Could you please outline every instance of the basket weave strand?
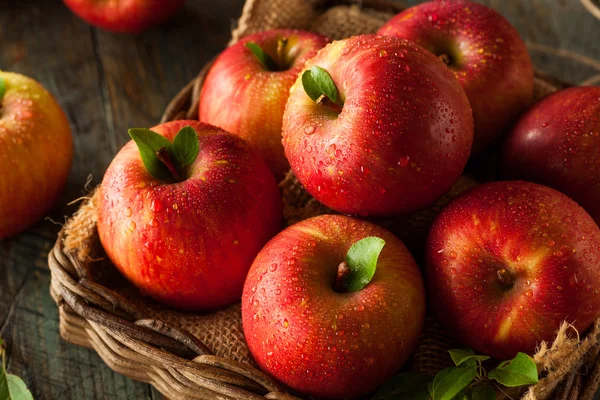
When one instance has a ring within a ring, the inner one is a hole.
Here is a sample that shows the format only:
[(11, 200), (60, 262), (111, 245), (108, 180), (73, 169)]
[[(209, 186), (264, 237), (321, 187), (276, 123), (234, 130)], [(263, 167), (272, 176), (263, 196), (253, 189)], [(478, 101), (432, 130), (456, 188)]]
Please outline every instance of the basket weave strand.
[[(99, 243), (96, 230), (96, 200), (99, 193), (92, 193), (59, 235), (55, 246), (48, 257), (52, 277), (51, 293), (59, 308), (61, 336), (69, 342), (94, 349), (110, 368), (131, 378), (152, 384), (167, 397), (181, 399), (274, 399), (291, 400), (300, 398), (286, 393), (280, 384), (256, 368), (244, 340), (239, 305), (207, 315), (175, 312), (143, 296), (122, 277), (107, 259)], [(360, 2), (345, 0), (248, 0), (237, 27), (232, 34), (232, 43), (250, 33), (273, 28), (296, 28), (312, 30), (338, 39), (358, 34), (374, 32), (401, 8), (397, 5), (378, 0), (364, 0)], [(600, 383), (599, 349), (600, 327), (598, 322), (581, 342), (566, 326), (562, 328), (553, 344), (543, 346), (535, 356), (544, 378), (525, 395), (523, 399), (576, 399), (591, 400)], [(461, 178), (450, 192), (429, 209), (403, 218), (379, 222), (394, 232), (414, 251), (418, 252), (429, 225), (437, 213), (452, 197), (476, 183), (471, 179)], [(425, 330), (412, 361), (413, 371), (434, 374), (450, 363), (447, 349), (458, 345), (429, 317)], [(284, 199), (284, 214), (288, 224), (331, 211), (312, 198), (290, 172), (280, 186)], [(187, 85), (168, 105), (160, 122), (197, 118), (199, 96), (205, 75), (210, 67), (209, 62), (194, 80)], [(535, 93), (536, 99), (564, 86), (562, 82), (536, 72)], [(511, 391), (510, 398), (519, 398), (523, 393)]]

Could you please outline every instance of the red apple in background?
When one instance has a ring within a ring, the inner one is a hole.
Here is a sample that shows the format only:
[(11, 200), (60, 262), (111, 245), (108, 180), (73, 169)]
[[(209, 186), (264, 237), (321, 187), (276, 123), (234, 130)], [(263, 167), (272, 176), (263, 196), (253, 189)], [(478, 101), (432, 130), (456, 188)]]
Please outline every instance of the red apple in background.
[(600, 231), (590, 216), (580, 206), (563, 194), (548, 187), (522, 181), (509, 182), (495, 182), (477, 186), (454, 199), (437, 217), (431, 229), (427, 247), (427, 271), (430, 300), (437, 318), (462, 342), (480, 352), (503, 360), (511, 358), (519, 351), (532, 354), (540, 340), (552, 341), (562, 321), (566, 320), (582, 333), (600, 314)]
[[(306, 69), (291, 89), (283, 123), (283, 142), (288, 160), (296, 176), (310, 194), (322, 203), (339, 212), (364, 216), (390, 216), (417, 210), (432, 204), (437, 198), (447, 192), (460, 175), (468, 159), (473, 137), (473, 121), (468, 101), (458, 81), (439, 59), (415, 44), (401, 39), (372, 35), (363, 35), (331, 43), (306, 64)], [(307, 94), (303, 82), (308, 72), (329, 75), (339, 104), (335, 104), (324, 95), (316, 102)]]
[[(323, 398), (347, 399), (360, 397), (370, 393), (392, 376), (405, 362), (416, 345), (425, 318), (425, 298), (422, 277), (414, 260), (402, 242), (388, 231), (371, 223), (340, 215), (325, 215), (303, 221), (288, 228), (271, 240), (259, 253), (248, 274), (242, 299), (242, 316), (245, 336), (250, 350), (259, 367), (293, 389), (307, 395)], [(374, 260), (376, 267), (371, 280), (363, 287), (353, 287), (355, 276), (348, 272), (355, 260), (348, 257), (356, 243), (371, 240), (386, 242)]]
[[(199, 109), (199, 120), (220, 127), (244, 138), (257, 148), (279, 181), (290, 168), (281, 142), (282, 119), (290, 88), (307, 61), (330, 41), (325, 37), (311, 32), (280, 29), (263, 32), (248, 36), (222, 52), (210, 69), (203, 84)], [(252, 43), (268, 58), (264, 63), (247, 47)]]
[(378, 33), (408, 39), (420, 45), (442, 59), (454, 73), (464, 88), (473, 110), (475, 129), (474, 153), (480, 152), (501, 136), (519, 114), (531, 103), (533, 94), (533, 67), (526, 47), (518, 33), (504, 17), (494, 10), (482, 5), (466, 1), (431, 1), (408, 9), (399, 14), (383, 26)]
[(589, 212), (600, 226), (600, 87), (577, 87), (560, 91), (548, 96), (537, 103), (521, 117), (507, 139), (503, 153), (503, 166), (508, 176), (540, 183), (550, 186), (570, 196)]
[(66, 116), (52, 95), (37, 82), (32, 79), (19, 74), (0, 71), (0, 169), (2, 173), (0, 180), (0, 240), (19, 233), (44, 216), (58, 199), (65, 185), (69, 173), (73, 155), (72, 138), (70, 127)]
[(139, 33), (150, 27), (166, 20), (175, 14), (184, 4), (186, 0), (113, 0), (109, 1), (87, 0), (63, 0), (66, 6), (75, 14), (90, 24), (112, 31), (130, 33)]
[(134, 142), (130, 142), (121, 149), (109, 167), (102, 182), (99, 207), (98, 230), (101, 242), (108, 256), (121, 272), (144, 293), (167, 305), (183, 309), (217, 309), (239, 300), (246, 274), (254, 258), (262, 247), (280, 228), (282, 221), (282, 203), (276, 182), (263, 160), (241, 139), (218, 128), (194, 121), (176, 121), (157, 126), (153, 130), (171, 141), (182, 128), (189, 126), (195, 130), (199, 140), (199, 155), (177, 181), (156, 179), (147, 169)]

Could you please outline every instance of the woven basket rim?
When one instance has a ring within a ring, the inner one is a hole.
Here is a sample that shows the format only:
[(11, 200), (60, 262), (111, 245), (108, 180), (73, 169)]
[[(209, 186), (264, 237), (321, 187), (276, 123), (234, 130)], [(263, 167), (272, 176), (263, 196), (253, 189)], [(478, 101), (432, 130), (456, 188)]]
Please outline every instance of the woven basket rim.
[[(286, 393), (283, 385), (251, 365), (214, 355), (204, 343), (188, 332), (147, 316), (132, 303), (113, 291), (93, 281), (92, 277), (88, 276), (82, 262), (74, 252), (66, 252), (64, 242), (66, 232), (62, 229), (48, 258), (51, 275), (51, 293), (60, 310), (61, 334), (64, 338), (78, 345), (93, 348), (112, 369), (134, 379), (152, 384), (164, 393), (178, 393), (177, 398), (268, 399), (299, 400), (299, 398)], [(180, 119), (197, 119), (198, 115), (200, 93), (204, 79), (214, 60), (204, 66), (198, 75), (170, 101), (159, 123)], [(364, 0), (359, 2), (363, 6), (394, 12), (401, 11), (400, 5), (382, 0)], [(570, 85), (536, 70), (535, 77), (537, 84), (555, 88), (565, 87)], [(312, 0), (316, 6), (325, 8), (337, 5), (357, 4), (351, 0)], [(596, 381), (600, 381), (600, 367), (592, 375)], [(80, 329), (69, 327), (84, 327), (86, 334), (82, 334)], [(89, 239), (98, 241), (97, 236)]]

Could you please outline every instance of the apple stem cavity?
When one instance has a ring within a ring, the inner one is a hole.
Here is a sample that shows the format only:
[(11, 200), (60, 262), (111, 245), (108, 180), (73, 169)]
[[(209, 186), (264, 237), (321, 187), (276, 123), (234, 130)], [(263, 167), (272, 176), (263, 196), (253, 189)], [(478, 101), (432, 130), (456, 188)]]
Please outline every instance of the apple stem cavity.
[(315, 65), (302, 73), (302, 81), (303, 87), (307, 95), (316, 103), (327, 107), (334, 110), (338, 115), (341, 111), (344, 103), (334, 82), (329, 73), (324, 69)]
[(450, 66), (452, 62), (452, 61), (451, 57), (447, 54), (443, 53), (443, 54), (438, 55), (438, 58), (442, 60), (442, 63), (443, 61), (445, 65)]
[(341, 262), (338, 266), (334, 283), (334, 290), (339, 293), (356, 292), (361, 290), (370, 283), (375, 273), (379, 256), (385, 244), (383, 239), (376, 237), (366, 237), (353, 244), (348, 251), (345, 261)]
[[(247, 42), (245, 45), (253, 54), (266, 70), (275, 72), (284, 70), (287, 68), (283, 68), (267, 53), (257, 44), (254, 42)], [(278, 44), (278, 51), (279, 49), (279, 42)]]
[(511, 287), (514, 284), (515, 280), (514, 276), (505, 268), (501, 268), (497, 270), (497, 275), (498, 279), (502, 284), (503, 285), (507, 287)]
[(166, 166), (173, 177), (176, 181), (180, 181), (180, 175), (174, 163), (169, 154), (169, 152), (166, 147), (161, 147), (156, 153), (156, 157)]

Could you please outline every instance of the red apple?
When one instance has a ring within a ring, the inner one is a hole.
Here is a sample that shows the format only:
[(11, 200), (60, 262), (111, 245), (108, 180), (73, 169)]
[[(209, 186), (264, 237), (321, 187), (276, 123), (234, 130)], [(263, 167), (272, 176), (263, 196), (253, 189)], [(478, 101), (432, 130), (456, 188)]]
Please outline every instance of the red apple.
[(421, 4), (403, 11), (383, 26), (378, 33), (411, 40), (440, 57), (452, 70), (464, 88), (473, 110), (475, 129), (474, 153), (480, 152), (501, 136), (519, 114), (531, 103), (533, 94), (533, 67), (526, 47), (518, 33), (504, 17), (494, 10), (478, 3), (460, 1), (433, 1)]
[(88, 23), (110, 31), (130, 33), (139, 33), (150, 27), (166, 20), (175, 14), (184, 4), (186, 0), (112, 0), (108, 1), (104, 0), (100, 1), (96, 0), (63, 0), (66, 6), (75, 14)]
[[(363, 35), (331, 43), (307, 63), (305, 71), (291, 89), (283, 124), (283, 142), (288, 160), (296, 176), (310, 194), (322, 203), (339, 212), (364, 216), (390, 216), (422, 209), (447, 192), (460, 175), (468, 159), (473, 137), (473, 122), (469, 103), (458, 81), (439, 59), (415, 44), (402, 39), (372, 35)], [(315, 101), (307, 94), (304, 81), (308, 73), (319, 74), (318, 79), (331, 79), (336, 103), (325, 94)]]
[(521, 117), (507, 139), (503, 154), (503, 166), (508, 176), (540, 183), (550, 186), (570, 196), (589, 212), (600, 226), (600, 87), (577, 87), (560, 91), (541, 100)]
[[(325, 215), (303, 221), (286, 229), (270, 241), (257, 256), (248, 274), (242, 298), (242, 317), (245, 336), (250, 350), (259, 367), (293, 389), (309, 396), (344, 399), (357, 398), (369, 393), (389, 379), (406, 361), (416, 344), (423, 325), (425, 313), (425, 300), (423, 283), (418, 267), (403, 243), (388, 231), (374, 224), (341, 215)], [(353, 275), (345, 275), (353, 265), (348, 256), (354, 244), (367, 238), (385, 241), (379, 257), (375, 256), (376, 269), (371, 281), (361, 288), (351, 288), (343, 282)]]
[(280, 228), (282, 220), (282, 203), (276, 182), (263, 160), (241, 139), (218, 128), (194, 121), (176, 121), (157, 126), (152, 130), (172, 141), (179, 130), (188, 126), (194, 129), (198, 137), (200, 149), (198, 157), (183, 173), (177, 181), (156, 179), (147, 169), (133, 140), (124, 146), (108, 168), (101, 186), (98, 221), (98, 232), (105, 251), (116, 267), (144, 293), (167, 305), (183, 309), (217, 309), (239, 300), (246, 274), (254, 258), (262, 247)]
[[(255, 34), (246, 37), (221, 53), (210, 69), (203, 84), (199, 109), (199, 120), (220, 127), (244, 138), (257, 148), (279, 181), (290, 168), (281, 142), (282, 119), (289, 91), (306, 61), (312, 57), (330, 41), (323, 36), (305, 31), (277, 29)], [(257, 45), (270, 61), (265, 64), (247, 47), (250, 42)]]
[(0, 169), (2, 173), (0, 180), (0, 240), (21, 232), (44, 216), (59, 198), (67, 181), (73, 155), (72, 138), (69, 123), (63, 111), (52, 95), (37, 82), (32, 79), (19, 74), (0, 71)]
[(495, 182), (477, 186), (454, 199), (437, 217), (431, 229), (427, 247), (427, 270), (430, 300), (437, 318), (462, 342), (480, 352), (501, 359), (510, 359), (519, 351), (532, 354), (541, 340), (552, 341), (562, 321), (566, 320), (583, 333), (600, 314), (600, 231), (592, 219), (580, 206), (563, 194), (545, 186), (521, 181), (509, 182)]

